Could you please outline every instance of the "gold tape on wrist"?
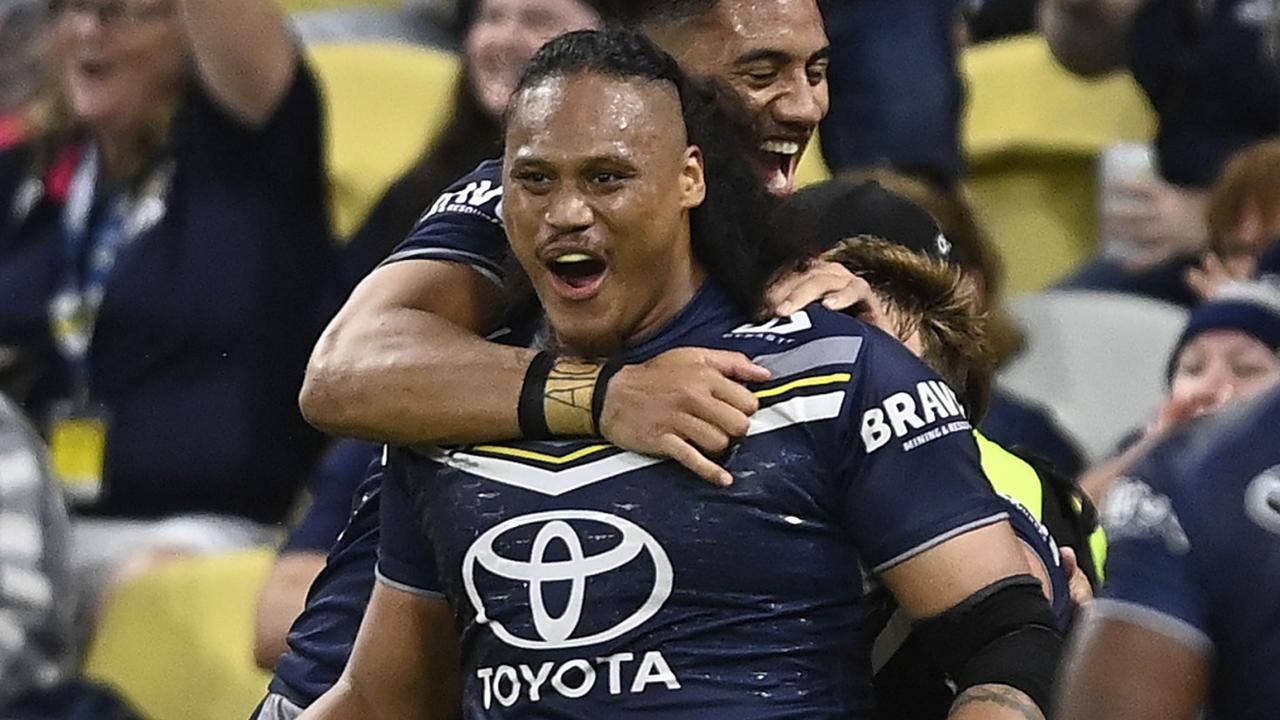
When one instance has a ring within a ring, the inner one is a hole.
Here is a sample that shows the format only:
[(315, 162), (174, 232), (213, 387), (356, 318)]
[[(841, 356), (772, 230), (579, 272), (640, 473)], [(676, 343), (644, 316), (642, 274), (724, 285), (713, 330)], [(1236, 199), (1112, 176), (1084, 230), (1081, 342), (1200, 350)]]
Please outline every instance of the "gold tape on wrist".
[(602, 369), (602, 364), (569, 359), (558, 359), (552, 368), (544, 385), (544, 414), (547, 426), (551, 433), (558, 436), (590, 436), (596, 434), (592, 416), (592, 403), (597, 379)]

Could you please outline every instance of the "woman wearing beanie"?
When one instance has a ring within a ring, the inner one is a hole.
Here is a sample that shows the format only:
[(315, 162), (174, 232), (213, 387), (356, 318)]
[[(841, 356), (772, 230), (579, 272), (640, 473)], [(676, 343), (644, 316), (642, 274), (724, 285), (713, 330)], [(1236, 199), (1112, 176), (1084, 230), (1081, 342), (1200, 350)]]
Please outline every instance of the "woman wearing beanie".
[(1217, 294), (1194, 309), (1171, 354), (1168, 366), (1169, 393), (1157, 416), (1135, 442), (1117, 456), (1086, 472), (1080, 479), (1080, 486), (1100, 508), (1111, 483), (1173, 429), (1189, 419), (1216, 410), (1229, 402), (1253, 397), (1280, 379), (1280, 276), (1269, 275), (1253, 281), (1229, 283), (1221, 287)]

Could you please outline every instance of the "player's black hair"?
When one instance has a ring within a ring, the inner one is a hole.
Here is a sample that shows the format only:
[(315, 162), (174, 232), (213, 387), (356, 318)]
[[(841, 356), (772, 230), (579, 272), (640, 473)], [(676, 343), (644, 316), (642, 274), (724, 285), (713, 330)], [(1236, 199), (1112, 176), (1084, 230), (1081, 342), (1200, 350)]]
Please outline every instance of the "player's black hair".
[[(701, 18), (717, 8), (722, 0), (595, 0), (594, 6), (607, 22), (647, 30), (687, 23)], [(818, 8), (825, 13), (836, 6), (839, 0), (817, 0)]]
[(706, 200), (690, 212), (693, 255), (712, 279), (718, 282), (744, 310), (753, 314), (762, 306), (764, 290), (778, 269), (791, 266), (804, 250), (772, 235), (769, 220), (776, 201), (768, 194), (747, 155), (756, 137), (732, 91), (710, 82), (690, 80), (681, 70), (674, 59), (639, 32), (612, 26), (603, 30), (576, 31), (560, 36), (543, 47), (530, 62), (516, 90), (516, 95), (550, 78), (587, 73), (622, 79), (638, 79), (670, 83), (678, 92), (689, 144), (699, 146), (705, 163)]
[(642, 28), (686, 22), (700, 17), (715, 9), (720, 0), (603, 0), (602, 13), (608, 22), (626, 26)]

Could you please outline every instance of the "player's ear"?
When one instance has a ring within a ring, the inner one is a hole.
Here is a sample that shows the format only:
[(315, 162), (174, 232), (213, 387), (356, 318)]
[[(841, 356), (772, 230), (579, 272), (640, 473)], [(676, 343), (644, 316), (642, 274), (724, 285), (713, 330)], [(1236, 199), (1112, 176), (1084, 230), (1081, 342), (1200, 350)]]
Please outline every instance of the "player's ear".
[(705, 169), (703, 156), (699, 146), (691, 145), (685, 149), (683, 165), (680, 176), (681, 204), (684, 209), (689, 210), (701, 205), (706, 198)]

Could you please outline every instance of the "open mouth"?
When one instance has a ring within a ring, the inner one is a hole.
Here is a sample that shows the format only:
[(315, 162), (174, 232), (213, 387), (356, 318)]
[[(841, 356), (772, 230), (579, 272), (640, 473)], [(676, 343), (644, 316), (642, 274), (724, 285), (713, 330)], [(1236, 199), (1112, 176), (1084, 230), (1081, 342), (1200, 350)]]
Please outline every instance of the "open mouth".
[(796, 171), (804, 144), (793, 140), (771, 140), (760, 143), (759, 163), (767, 190), (773, 195), (782, 195), (791, 192), (794, 188)]
[(591, 299), (598, 293), (607, 273), (608, 267), (604, 259), (597, 255), (581, 250), (569, 250), (551, 257), (546, 264), (556, 293), (565, 299), (579, 301)]

